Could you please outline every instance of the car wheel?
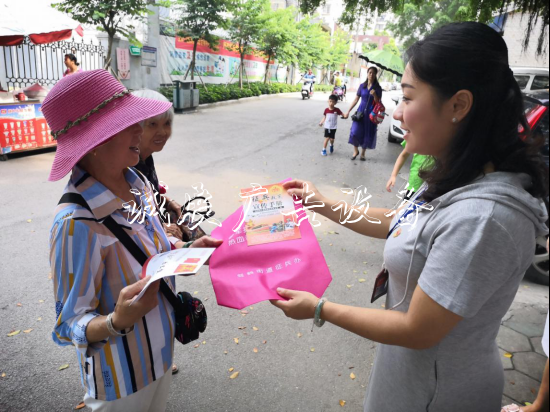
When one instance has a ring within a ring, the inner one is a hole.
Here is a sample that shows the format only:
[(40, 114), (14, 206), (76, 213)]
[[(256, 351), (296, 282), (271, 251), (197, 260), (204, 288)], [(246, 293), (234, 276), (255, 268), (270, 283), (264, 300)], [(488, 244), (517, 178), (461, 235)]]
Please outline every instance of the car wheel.
[(388, 142), (393, 143), (397, 143), (397, 140), (390, 134), (388, 134)]
[(546, 249), (546, 237), (539, 237), (537, 240), (535, 254), (533, 262), (527, 271), (525, 276), (527, 279), (539, 284), (549, 286), (549, 255)]
[(305, 95), (302, 95), (302, 100), (305, 100)]

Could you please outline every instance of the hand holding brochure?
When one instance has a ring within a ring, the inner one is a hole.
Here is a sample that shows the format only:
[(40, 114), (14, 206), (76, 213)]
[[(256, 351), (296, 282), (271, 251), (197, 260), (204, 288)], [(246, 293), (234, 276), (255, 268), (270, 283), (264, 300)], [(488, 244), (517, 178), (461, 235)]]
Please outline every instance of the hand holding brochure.
[(195, 275), (201, 267), (205, 264), (215, 249), (213, 248), (182, 248), (159, 254), (152, 256), (147, 260), (142, 269), (142, 273), (141, 277), (151, 276), (151, 278), (140, 294), (136, 296), (132, 303), (140, 299), (150, 285), (152, 283), (166, 277), (180, 275)]

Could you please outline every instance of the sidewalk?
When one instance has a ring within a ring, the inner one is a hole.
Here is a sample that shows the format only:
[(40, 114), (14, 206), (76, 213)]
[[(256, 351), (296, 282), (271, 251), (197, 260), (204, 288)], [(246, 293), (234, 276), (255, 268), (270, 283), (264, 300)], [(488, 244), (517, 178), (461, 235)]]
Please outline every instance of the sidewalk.
[(536, 398), (546, 363), (547, 358), (542, 348), (541, 338), (543, 334), (548, 310), (548, 288), (533, 284), (524, 281), (512, 306), (503, 320), (497, 339), (497, 343), (501, 352), (505, 378), (504, 394), (502, 406), (514, 403), (523, 406), (527, 402), (532, 403)]

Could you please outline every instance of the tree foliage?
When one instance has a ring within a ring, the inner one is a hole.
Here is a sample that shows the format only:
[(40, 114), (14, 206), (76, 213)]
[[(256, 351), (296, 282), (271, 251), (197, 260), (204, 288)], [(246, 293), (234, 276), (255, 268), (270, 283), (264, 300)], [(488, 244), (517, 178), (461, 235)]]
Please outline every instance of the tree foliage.
[(224, 15), (229, 10), (230, 4), (228, 0), (177, 0), (172, 4), (172, 8), (176, 13), (176, 23), (179, 36), (189, 38), (193, 41), (193, 50), (191, 63), (188, 70), (191, 74), (191, 79), (194, 79), (195, 66), (196, 62), (196, 52), (199, 41), (205, 41), (211, 49), (216, 50), (219, 42), (219, 37), (214, 35), (214, 31), (221, 28), (227, 28), (228, 22)]
[(237, 52), (240, 54), (239, 79), (240, 88), (242, 88), (244, 73), (244, 56), (253, 52), (253, 45), (260, 42), (262, 29), (266, 21), (266, 17), (269, 12), (270, 4), (268, 0), (236, 0), (233, 5), (232, 10), (232, 16), (228, 30), (230, 39), (236, 43)]
[(429, 2), (421, 6), (416, 5), (412, 0), (406, 0), (404, 6), (400, 11), (396, 13), (396, 21), (388, 24), (388, 28), (403, 45), (406, 50), (409, 47), (415, 42), (440, 27), (451, 22), (468, 20), (468, 17), (471, 13), (469, 6), (470, 0), (445, 0), (438, 2)]
[(298, 36), (296, 42), (298, 49), (297, 63), (300, 69), (304, 71), (318, 65), (323, 66), (328, 59), (328, 54), (330, 46), (330, 35), (317, 23), (313, 23), (309, 17), (306, 17), (297, 24), (298, 32)]
[[(503, 13), (507, 10), (519, 11), (527, 16), (527, 24), (523, 40), (523, 46), (525, 50), (532, 39), (532, 35), (538, 23), (541, 23), (537, 38), (537, 54), (542, 56), (546, 53), (548, 42), (549, 8), (548, 0), (467, 0), (459, 3), (466, 3), (467, 13), (463, 15), (464, 10), (444, 14), (448, 16), (453, 15), (459, 20), (467, 19), (485, 23), (491, 20), (495, 14)], [(357, 16), (375, 11), (379, 13), (390, 12), (398, 14), (406, 13), (407, 4), (411, 11), (411, 5), (427, 15), (428, 10), (436, 11), (438, 3), (444, 3), (448, 1), (424, 0), (343, 0), (345, 8), (341, 21), (345, 24), (353, 24)], [(310, 13), (326, 2), (325, 0), (301, 0), (300, 5), (303, 13)], [(443, 19), (438, 19), (441, 24)]]
[(287, 8), (266, 12), (265, 17), (265, 24), (261, 31), (259, 41), (259, 50), (265, 54), (267, 59), (264, 82), (267, 82), (269, 74), (269, 65), (271, 61), (276, 59), (278, 63), (289, 64), (293, 64), (297, 62), (298, 48), (294, 43), (298, 33), (298, 31), (295, 20), (296, 12), (295, 8)]
[(328, 70), (336, 70), (340, 66), (348, 62), (350, 53), (350, 46), (351, 36), (346, 32), (340, 29), (336, 29), (333, 34), (330, 47), (328, 51), (327, 58), (325, 66)]
[[(62, 12), (69, 14), (72, 18), (80, 23), (94, 25), (100, 30), (105, 31), (108, 35), (108, 44), (107, 63), (106, 67), (110, 66), (110, 60), (112, 49), (112, 44), (114, 37), (117, 33), (127, 37), (133, 43), (139, 43), (135, 37), (133, 30), (135, 28), (129, 21), (143, 20), (144, 16), (150, 13), (147, 7), (150, 2), (146, 0), (128, 0), (123, 2), (116, 0), (65, 0), (60, 3), (52, 4), (53, 7)], [(124, 20), (127, 24), (122, 24)]]

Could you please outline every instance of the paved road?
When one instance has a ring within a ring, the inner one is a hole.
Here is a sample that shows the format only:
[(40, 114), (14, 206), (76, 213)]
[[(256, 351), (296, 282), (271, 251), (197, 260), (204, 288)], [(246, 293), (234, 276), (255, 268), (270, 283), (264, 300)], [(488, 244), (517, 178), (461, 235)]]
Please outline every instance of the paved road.
[[(311, 332), (311, 323), (288, 320), (267, 302), (253, 306), (246, 317), (236, 311), (217, 306), (207, 271), (203, 270), (196, 278), (178, 279), (178, 288), (198, 293), (205, 301), (209, 315), (209, 326), (198, 348), (177, 344), (175, 358), (181, 372), (174, 377), (168, 410), (192, 412), (257, 411), (341, 411), (339, 400), (346, 400), (346, 410), (360, 411), (376, 344), (330, 326)], [(269, 184), (291, 176), (315, 181), (320, 190), (337, 198), (340, 187), (366, 186), (372, 195), (371, 204), (389, 207), (396, 201), (395, 194), (385, 193), (384, 186), (401, 147), (387, 142), (388, 120), (381, 126), (377, 150), (368, 152), (368, 162), (350, 161), (351, 149), (347, 142), (351, 120), (340, 122), (335, 154), (321, 158), (322, 129), (317, 126), (329, 95), (319, 93), (311, 101), (302, 101), (297, 94), (243, 102), (206, 109), (176, 117), (173, 136), (166, 149), (155, 156), (159, 176), (167, 183), (174, 198), (183, 199), (193, 183), (202, 182), (213, 195), (213, 205), (218, 218), (225, 218), (238, 207), (238, 189), (255, 182)], [(50, 336), (55, 312), (48, 260), (48, 238), (53, 209), (63, 189), (64, 182), (51, 183), (46, 180), (54, 153), (45, 153), (20, 155), (0, 164), (0, 208), (2, 215), (0, 226), (0, 280), (0, 377), (0, 411), (70, 411), (81, 401), (83, 395), (74, 349), (54, 346)], [(316, 231), (335, 280), (326, 294), (331, 300), (352, 305), (380, 307), (381, 303), (368, 304), (373, 282), (382, 262), (383, 242), (364, 238), (322, 219), (322, 226)], [(525, 300), (547, 305), (547, 289), (529, 284), (530, 289), (522, 291)], [(241, 373), (237, 379), (229, 380), (230, 367)], [(6, 337), (11, 330), (30, 330), (17, 336)], [(392, 113), (394, 105), (386, 94), (388, 112)], [(70, 367), (59, 372), (58, 367), (67, 363)], [(238, 346), (233, 342), (235, 337), (241, 338)]]

